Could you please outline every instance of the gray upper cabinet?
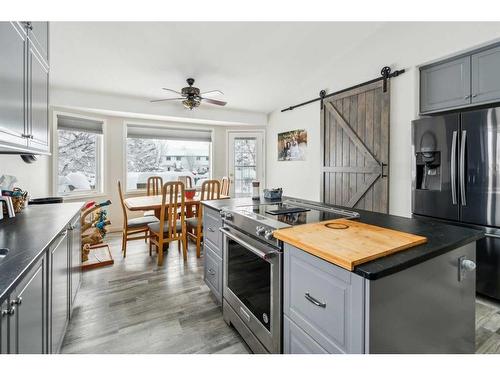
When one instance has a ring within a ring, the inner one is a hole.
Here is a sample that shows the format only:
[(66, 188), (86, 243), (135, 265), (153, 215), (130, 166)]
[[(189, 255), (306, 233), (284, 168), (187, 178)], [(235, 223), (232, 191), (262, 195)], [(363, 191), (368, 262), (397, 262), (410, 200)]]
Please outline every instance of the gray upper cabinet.
[(7, 149), (26, 148), (27, 142), (25, 124), (25, 66), (24, 61), (27, 41), (27, 37), (20, 25), (14, 22), (0, 22), (0, 51), (1, 55), (0, 62), (0, 143)]
[(460, 57), (420, 68), (420, 114), (436, 113), (444, 111), (488, 103), (500, 102), (500, 45), (491, 46), (470, 52), (465, 56)]
[(30, 130), (29, 147), (44, 152), (48, 152), (49, 144), (49, 127), (48, 116), (49, 116), (48, 105), (49, 74), (47, 65), (30, 43), (28, 69), (30, 83), (28, 97), (30, 110), (29, 117), (29, 126)]
[(45, 154), (49, 153), (48, 92), (49, 88), (48, 39), (48, 22), (0, 22), (0, 152)]
[(472, 55), (472, 103), (482, 103), (500, 100), (500, 45), (498, 47), (486, 50)]
[(30, 34), (29, 36), (32, 43), (46, 62), (48, 62), (48, 51), (49, 29), (49, 22), (37, 21), (29, 23), (30, 28)]
[(450, 61), (421, 68), (420, 73), (420, 112), (424, 113), (453, 108), (471, 104), (471, 60), (470, 55)]

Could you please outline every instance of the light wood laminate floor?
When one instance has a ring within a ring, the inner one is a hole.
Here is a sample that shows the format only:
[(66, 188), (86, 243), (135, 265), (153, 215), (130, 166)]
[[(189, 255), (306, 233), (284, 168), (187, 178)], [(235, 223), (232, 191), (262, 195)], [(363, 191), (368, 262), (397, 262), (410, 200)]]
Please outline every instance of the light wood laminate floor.
[[(149, 257), (146, 243), (140, 240), (129, 243), (126, 260), (122, 258), (120, 251), (121, 235), (110, 235), (107, 239), (110, 244), (115, 262), (113, 266), (85, 272), (70, 324), (62, 348), (62, 353), (249, 353), (249, 349), (235, 330), (223, 321), (221, 309), (217, 306), (203, 280), (203, 258), (196, 259), (194, 246), (190, 244), (187, 264), (183, 262), (175, 244), (169, 252), (162, 267), (156, 266), (156, 256)], [(500, 353), (500, 303), (479, 297), (476, 302), (476, 353)]]
[(129, 242), (126, 259), (121, 256), (121, 235), (110, 235), (106, 238), (109, 243), (116, 263), (112, 266), (84, 272), (83, 281), (63, 344), (62, 353), (249, 353), (249, 350), (237, 332), (223, 321), (221, 309), (215, 302), (203, 280), (203, 258), (197, 259), (195, 255), (195, 247), (191, 244), (188, 253), (188, 260), (185, 264), (175, 242), (166, 255), (163, 267), (158, 267), (156, 263), (156, 255), (149, 257), (147, 244), (142, 240)]

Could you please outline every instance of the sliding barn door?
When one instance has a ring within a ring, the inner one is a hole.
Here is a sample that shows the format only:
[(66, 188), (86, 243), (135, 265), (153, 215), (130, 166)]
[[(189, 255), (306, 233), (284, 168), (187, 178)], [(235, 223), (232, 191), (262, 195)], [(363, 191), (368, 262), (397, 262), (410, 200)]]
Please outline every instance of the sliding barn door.
[(383, 82), (379, 81), (325, 99), (321, 115), (322, 155), (322, 196), (325, 203), (386, 213), (388, 212), (389, 115), (390, 96), (389, 81), (387, 85), (387, 91), (383, 93)]

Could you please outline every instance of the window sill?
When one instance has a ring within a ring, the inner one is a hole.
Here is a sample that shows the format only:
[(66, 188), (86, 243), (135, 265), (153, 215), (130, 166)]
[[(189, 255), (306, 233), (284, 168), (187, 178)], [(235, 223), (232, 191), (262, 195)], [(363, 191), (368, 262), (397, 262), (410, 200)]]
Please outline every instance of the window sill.
[(79, 194), (62, 196), (64, 202), (71, 201), (76, 201), (84, 199), (89, 199), (102, 198), (107, 197), (107, 195), (103, 193), (88, 193), (84, 194)]

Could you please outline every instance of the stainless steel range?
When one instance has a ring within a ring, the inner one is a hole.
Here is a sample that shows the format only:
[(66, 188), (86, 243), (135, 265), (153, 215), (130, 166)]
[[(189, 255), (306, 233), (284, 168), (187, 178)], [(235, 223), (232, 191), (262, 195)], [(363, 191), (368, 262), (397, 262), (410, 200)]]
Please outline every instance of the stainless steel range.
[(290, 200), (278, 203), (247, 206), (221, 211), (224, 225), (221, 229), (223, 236), (224, 268), (223, 313), (225, 321), (234, 326), (255, 353), (282, 353), (282, 262), (283, 244), (272, 236), (274, 230), (302, 224), (340, 218), (354, 218), (360, 215), (355, 212)]

